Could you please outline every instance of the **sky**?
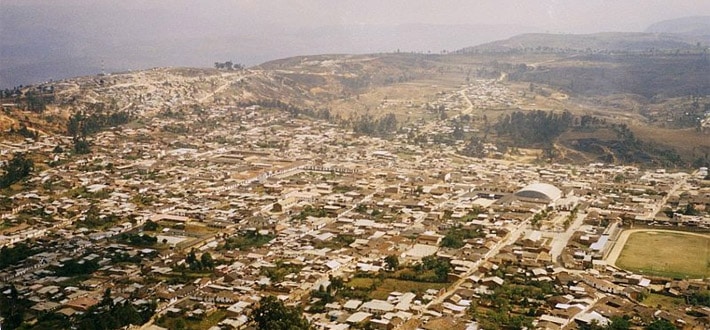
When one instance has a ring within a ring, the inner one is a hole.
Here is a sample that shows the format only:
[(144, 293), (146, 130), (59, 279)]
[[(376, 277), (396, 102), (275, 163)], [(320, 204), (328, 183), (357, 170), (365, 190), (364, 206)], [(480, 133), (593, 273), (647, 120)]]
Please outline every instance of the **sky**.
[(179, 20), (190, 19), (196, 23), (210, 25), (227, 23), (243, 27), (266, 24), (287, 27), (313, 27), (317, 26), (371, 24), (380, 25), (418, 23), (435, 24), (513, 24), (539, 27), (553, 32), (572, 33), (584, 33), (604, 31), (639, 31), (657, 21), (685, 16), (710, 15), (710, 1), (704, 0), (436, 0), (235, 0), (125, 0), (108, 2), (104, 0), (2, 0), (0, 8), (8, 6), (85, 7), (93, 7), (100, 16), (106, 15), (106, 7), (113, 11), (117, 8), (135, 11), (162, 11), (176, 19), (159, 22), (180, 30), (181, 26)]
[(165, 66), (209, 66), (216, 61), (231, 60), (249, 65), (289, 56), (325, 53), (361, 53), (391, 51), (429, 51), (454, 50), (527, 32), (572, 33), (586, 33), (616, 31), (639, 32), (656, 22), (680, 17), (710, 15), (710, 1), (706, 0), (409, 0), (123, 0), (117, 1), (95, 0), (0, 0), (0, 79), (0, 87), (43, 79), (93, 73), (103, 67), (110, 71)]

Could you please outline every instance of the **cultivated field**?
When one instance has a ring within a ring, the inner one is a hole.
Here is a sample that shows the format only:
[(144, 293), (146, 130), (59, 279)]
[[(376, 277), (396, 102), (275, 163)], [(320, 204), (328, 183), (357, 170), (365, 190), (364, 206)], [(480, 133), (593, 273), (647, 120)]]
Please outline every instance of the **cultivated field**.
[(667, 276), (679, 278), (701, 278), (710, 276), (710, 236), (678, 232), (662, 231), (638, 231), (630, 234), (619, 257), (616, 261), (616, 266), (641, 274)]

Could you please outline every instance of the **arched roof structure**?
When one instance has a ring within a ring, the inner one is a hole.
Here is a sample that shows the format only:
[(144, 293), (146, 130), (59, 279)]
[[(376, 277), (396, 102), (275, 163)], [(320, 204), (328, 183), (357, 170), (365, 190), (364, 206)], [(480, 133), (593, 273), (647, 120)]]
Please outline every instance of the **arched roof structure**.
[(545, 200), (549, 202), (554, 202), (562, 197), (562, 191), (553, 185), (545, 183), (533, 183), (521, 189), (515, 193), (515, 196), (524, 198), (537, 199)]

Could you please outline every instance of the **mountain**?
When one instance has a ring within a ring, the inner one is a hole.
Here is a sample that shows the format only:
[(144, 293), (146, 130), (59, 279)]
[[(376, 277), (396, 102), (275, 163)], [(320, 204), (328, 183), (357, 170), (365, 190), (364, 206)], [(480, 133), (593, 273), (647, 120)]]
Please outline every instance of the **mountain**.
[(650, 33), (664, 33), (683, 34), (701, 36), (710, 36), (710, 16), (695, 16), (693, 17), (685, 17), (663, 21), (653, 24), (646, 29), (645, 32)]
[(508, 39), (492, 42), (459, 50), (464, 53), (475, 52), (545, 51), (553, 51), (557, 50), (564, 51), (582, 52), (589, 51), (596, 52), (600, 51), (635, 52), (647, 51), (653, 49), (657, 50), (668, 49), (690, 49), (697, 46), (693, 38), (671, 34), (647, 33), (631, 33), (609, 32), (607, 33), (585, 34), (542, 34), (538, 33), (517, 35)]

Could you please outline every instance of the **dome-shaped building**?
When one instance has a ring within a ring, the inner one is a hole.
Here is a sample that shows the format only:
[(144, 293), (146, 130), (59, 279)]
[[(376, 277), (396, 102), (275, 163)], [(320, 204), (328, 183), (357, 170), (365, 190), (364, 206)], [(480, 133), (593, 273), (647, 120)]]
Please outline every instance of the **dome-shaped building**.
[(522, 198), (543, 200), (548, 202), (552, 202), (556, 201), (562, 197), (562, 191), (553, 185), (545, 183), (533, 183), (521, 189), (515, 193), (515, 196)]

